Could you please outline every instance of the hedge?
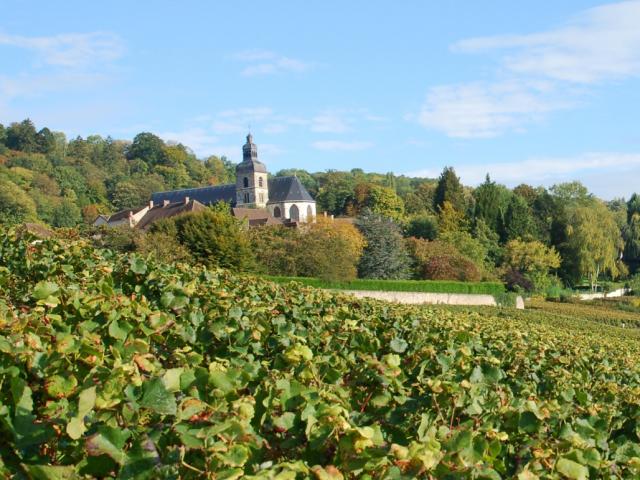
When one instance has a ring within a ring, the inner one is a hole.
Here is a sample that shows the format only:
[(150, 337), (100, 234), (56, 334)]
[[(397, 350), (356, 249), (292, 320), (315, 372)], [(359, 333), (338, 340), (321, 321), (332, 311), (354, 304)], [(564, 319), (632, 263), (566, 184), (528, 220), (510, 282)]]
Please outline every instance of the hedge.
[(439, 293), (485, 294), (494, 295), (503, 293), (505, 289), (503, 284), (498, 282), (473, 282), (422, 280), (381, 280), (359, 279), (348, 281), (332, 281), (315, 278), (299, 277), (268, 276), (264, 277), (278, 283), (298, 282), (308, 286), (327, 289), (354, 290), (389, 291)]

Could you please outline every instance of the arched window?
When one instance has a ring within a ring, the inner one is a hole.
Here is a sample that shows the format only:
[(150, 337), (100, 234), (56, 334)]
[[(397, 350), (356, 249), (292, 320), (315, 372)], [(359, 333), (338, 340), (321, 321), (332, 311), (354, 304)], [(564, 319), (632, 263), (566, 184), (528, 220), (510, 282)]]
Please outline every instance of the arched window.
[(291, 220), (294, 221), (299, 221), (299, 211), (298, 207), (295, 204), (290, 207), (289, 215)]
[(246, 177), (244, 177), (243, 182), (244, 188), (248, 188), (249, 186), (249, 179)]
[(263, 187), (263, 178), (261, 177), (259, 177), (258, 184), (259, 182), (259, 187)]
[(244, 193), (244, 203), (249, 203), (249, 195), (248, 193)]
[(308, 205), (307, 210), (307, 214), (306, 221), (308, 222), (312, 222), (313, 220), (313, 210), (311, 205)]
[(273, 215), (276, 219), (277, 218), (281, 217), (281, 212), (280, 207), (276, 206), (273, 211)]
[(259, 199), (260, 203), (264, 203), (264, 195), (263, 193), (259, 193)]

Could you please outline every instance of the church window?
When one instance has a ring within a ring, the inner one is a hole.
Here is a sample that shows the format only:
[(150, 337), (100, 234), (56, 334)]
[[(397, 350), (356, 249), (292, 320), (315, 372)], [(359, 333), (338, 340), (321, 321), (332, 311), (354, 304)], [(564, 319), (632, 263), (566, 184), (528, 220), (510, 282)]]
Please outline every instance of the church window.
[(244, 203), (249, 203), (249, 195), (248, 193), (244, 193)]
[(262, 193), (259, 194), (259, 199), (260, 203), (264, 203), (264, 194)]
[(274, 209), (273, 214), (275, 218), (277, 218), (281, 217), (281, 211), (279, 207), (277, 205)]
[(263, 178), (261, 177), (259, 177), (259, 187), (263, 187)]
[(244, 188), (248, 188), (249, 186), (249, 181), (247, 177), (244, 177), (243, 182)]
[(290, 219), (294, 221), (299, 221), (299, 211), (298, 207), (295, 204), (290, 207), (290, 212), (289, 210), (290, 215)]

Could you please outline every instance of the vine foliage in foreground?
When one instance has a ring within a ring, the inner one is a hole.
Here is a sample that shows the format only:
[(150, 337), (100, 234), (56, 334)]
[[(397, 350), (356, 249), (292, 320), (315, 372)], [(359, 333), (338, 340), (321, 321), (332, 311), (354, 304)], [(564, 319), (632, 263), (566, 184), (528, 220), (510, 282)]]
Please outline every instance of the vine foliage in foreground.
[(161, 265), (140, 257), (95, 250), (82, 241), (41, 240), (11, 231), (0, 234), (0, 430), (0, 473), (18, 478), (59, 479), (105, 476), (117, 478), (318, 479), (364, 478), (535, 479), (637, 478), (640, 473), (640, 377), (638, 337), (626, 338), (620, 329), (600, 324), (546, 318), (543, 312), (480, 311), (391, 305), (349, 298), (299, 286), (284, 287), (259, 279), (183, 265)]

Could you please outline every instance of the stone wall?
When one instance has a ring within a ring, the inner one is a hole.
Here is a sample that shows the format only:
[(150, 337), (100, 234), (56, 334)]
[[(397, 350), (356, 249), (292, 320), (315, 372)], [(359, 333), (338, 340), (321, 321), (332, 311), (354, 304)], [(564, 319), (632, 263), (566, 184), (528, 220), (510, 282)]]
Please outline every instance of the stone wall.
[[(497, 306), (495, 299), (492, 295), (485, 294), (433, 293), (411, 292), (377, 291), (355, 290), (340, 290), (340, 292), (350, 294), (358, 298), (371, 298), (393, 302), (407, 304), (436, 304), (457, 305), (480, 306)], [(517, 309), (524, 309), (524, 302), (522, 297), (517, 297)]]

